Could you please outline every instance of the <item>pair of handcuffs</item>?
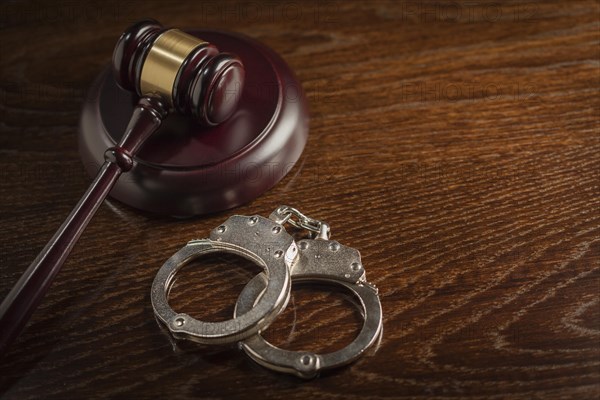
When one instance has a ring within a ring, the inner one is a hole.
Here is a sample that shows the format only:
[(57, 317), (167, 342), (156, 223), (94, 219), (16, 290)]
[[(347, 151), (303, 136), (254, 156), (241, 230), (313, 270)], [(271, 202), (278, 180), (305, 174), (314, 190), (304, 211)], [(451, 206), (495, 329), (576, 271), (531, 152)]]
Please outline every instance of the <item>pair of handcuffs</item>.
[[(235, 215), (216, 228), (212, 230), (208, 239), (192, 240), (165, 262), (156, 275), (151, 289), (151, 299), (155, 315), (167, 328), (174, 338), (189, 340), (205, 344), (223, 344), (239, 342), (241, 349), (257, 363), (272, 370), (293, 374), (303, 378), (312, 378), (321, 371), (345, 365), (355, 360), (377, 341), (382, 330), (382, 311), (377, 288), (366, 281), (366, 274), (358, 251), (329, 239), (330, 231), (328, 224), (308, 217), (292, 207), (280, 206), (268, 217)], [(360, 333), (349, 345), (335, 352), (320, 354), (303, 351), (289, 351), (273, 346), (260, 335), (285, 308), (290, 297), (292, 281), (325, 282), (343, 286), (355, 295), (363, 309), (364, 322)], [(206, 254), (223, 252), (239, 255), (264, 268), (264, 273), (258, 274), (244, 287), (236, 303), (233, 319), (221, 322), (206, 322), (195, 319), (186, 314), (176, 312), (168, 305), (168, 295), (175, 276), (180, 269), (191, 261)], [(286, 223), (310, 232), (317, 237), (296, 241), (284, 228)]]

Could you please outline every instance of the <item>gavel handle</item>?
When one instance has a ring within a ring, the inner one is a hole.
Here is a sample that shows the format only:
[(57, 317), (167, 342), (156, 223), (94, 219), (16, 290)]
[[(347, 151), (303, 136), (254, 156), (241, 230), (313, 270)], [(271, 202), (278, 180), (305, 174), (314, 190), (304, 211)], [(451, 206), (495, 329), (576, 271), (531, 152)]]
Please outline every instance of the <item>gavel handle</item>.
[(121, 174), (130, 170), (133, 166), (133, 158), (146, 139), (159, 128), (167, 113), (167, 109), (160, 99), (149, 97), (142, 97), (136, 106), (125, 133), (119, 144), (105, 152), (105, 160), (96, 177), (86, 192), (61, 226), (20, 278), (0, 305), (0, 356), (5, 354), (8, 347), (19, 334), (41, 301), (77, 241)]

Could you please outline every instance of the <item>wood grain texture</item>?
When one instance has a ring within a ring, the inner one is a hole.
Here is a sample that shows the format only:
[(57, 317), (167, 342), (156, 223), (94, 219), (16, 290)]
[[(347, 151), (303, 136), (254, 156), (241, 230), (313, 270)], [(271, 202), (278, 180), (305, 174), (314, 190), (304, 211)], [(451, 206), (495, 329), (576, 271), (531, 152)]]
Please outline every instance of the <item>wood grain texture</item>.
[[(233, 29), (261, 40), (281, 54), (302, 80), (311, 106), (311, 132), (304, 156), (283, 182), (257, 200), (234, 211), (240, 214), (267, 214), (282, 202), (330, 223), (334, 238), (361, 251), (368, 279), (379, 287), (384, 313), (384, 335), (379, 347), (351, 366), (307, 382), (269, 372), (253, 364), (236, 349), (182, 345), (175, 350), (155, 321), (148, 290), (156, 271), (168, 257), (190, 239), (204, 236), (231, 213), (181, 220), (143, 214), (110, 200), (101, 207), (28, 327), (0, 364), (0, 393), (4, 399), (64, 398), (342, 398), (436, 398), (597, 399), (600, 395), (600, 63), (599, 4), (595, 1), (543, 2), (240, 2), (107, 1), (100, 3), (66, 1), (57, 3), (13, 2), (0, 4), (0, 296), (4, 296), (69, 212), (89, 183), (77, 154), (76, 131), (80, 108), (89, 84), (108, 61), (119, 33), (133, 21), (149, 15), (170, 26)], [(360, 314), (345, 294), (312, 287), (294, 288), (294, 301), (266, 336), (286, 348), (336, 349), (349, 342), (360, 328)], [(232, 257), (214, 257), (189, 268), (177, 282), (172, 298), (175, 308), (213, 320), (226, 319), (242, 286), (258, 269)]]

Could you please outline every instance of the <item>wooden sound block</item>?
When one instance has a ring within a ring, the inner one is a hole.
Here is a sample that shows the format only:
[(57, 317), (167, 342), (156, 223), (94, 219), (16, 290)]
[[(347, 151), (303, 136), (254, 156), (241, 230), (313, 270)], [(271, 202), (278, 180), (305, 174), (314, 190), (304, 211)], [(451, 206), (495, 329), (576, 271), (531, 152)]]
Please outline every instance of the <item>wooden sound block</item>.
[[(233, 53), (240, 57), (246, 70), (246, 82), (243, 88), (232, 91), (231, 96), (241, 96), (237, 110), (229, 120), (217, 127), (203, 127), (193, 122), (191, 118), (174, 113), (168, 116), (160, 130), (148, 140), (135, 158), (136, 164), (130, 172), (121, 176), (109, 195), (128, 205), (145, 211), (182, 217), (221, 211), (249, 202), (272, 187), (284, 177), (302, 154), (308, 135), (308, 107), (301, 85), (285, 62), (271, 49), (255, 40), (237, 33), (210, 31), (188, 31), (193, 35), (215, 44), (221, 51)], [(137, 95), (118, 87), (109, 67), (94, 81), (82, 110), (79, 134), (79, 149), (85, 168), (94, 177), (103, 162), (106, 149), (116, 145), (124, 132), (137, 100)]]

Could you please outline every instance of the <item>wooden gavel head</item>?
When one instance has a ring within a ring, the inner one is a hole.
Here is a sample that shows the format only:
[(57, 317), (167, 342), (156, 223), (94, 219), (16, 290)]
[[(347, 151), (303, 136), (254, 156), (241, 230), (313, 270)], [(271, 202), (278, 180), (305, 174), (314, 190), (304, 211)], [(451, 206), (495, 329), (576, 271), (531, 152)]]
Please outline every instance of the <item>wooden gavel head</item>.
[(221, 52), (213, 45), (177, 29), (167, 29), (155, 20), (144, 20), (133, 25), (122, 34), (114, 49), (112, 63), (114, 75), (120, 86), (127, 90), (134, 91), (140, 96), (158, 97), (171, 108), (183, 114), (192, 116), (198, 122), (207, 126), (215, 126), (225, 121), (235, 112), (244, 83), (245, 73), (241, 60), (234, 55)]

